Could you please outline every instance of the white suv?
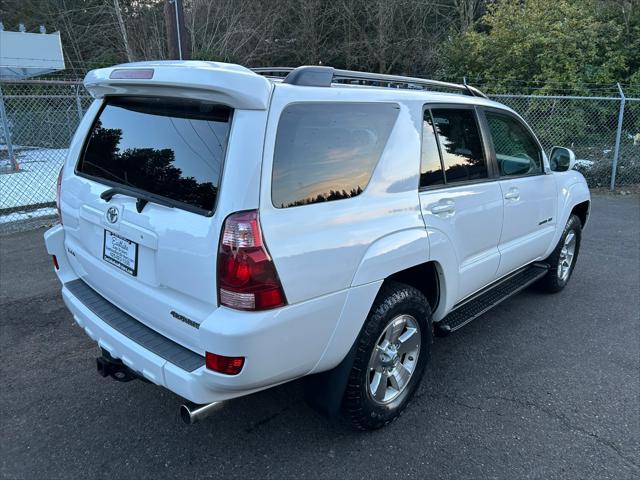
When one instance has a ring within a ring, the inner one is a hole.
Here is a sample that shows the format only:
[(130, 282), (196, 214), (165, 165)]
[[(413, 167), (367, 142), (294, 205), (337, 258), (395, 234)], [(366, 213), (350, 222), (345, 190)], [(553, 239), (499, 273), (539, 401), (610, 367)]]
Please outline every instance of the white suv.
[(585, 179), (571, 168), (576, 159), (570, 150), (554, 147), (549, 161), (534, 134), (519, 115), (471, 87), (420, 79), (313, 67), (250, 70), (237, 65), (195, 62), (141, 62), (91, 71), (84, 83), (95, 99), (78, 128), (57, 185), (61, 224), (46, 232), (46, 245), (63, 286), (61, 295), (77, 322), (103, 351), (97, 362), (99, 373), (123, 381), (139, 378), (165, 387), (190, 401), (181, 407), (184, 420), (192, 422), (203, 418), (225, 401), (305, 376), (308, 401), (328, 414), (342, 413), (357, 429), (379, 428), (399, 416), (416, 390), (429, 358), (433, 334), (448, 334), (533, 282), (554, 293), (562, 289), (572, 274), (591, 202)]

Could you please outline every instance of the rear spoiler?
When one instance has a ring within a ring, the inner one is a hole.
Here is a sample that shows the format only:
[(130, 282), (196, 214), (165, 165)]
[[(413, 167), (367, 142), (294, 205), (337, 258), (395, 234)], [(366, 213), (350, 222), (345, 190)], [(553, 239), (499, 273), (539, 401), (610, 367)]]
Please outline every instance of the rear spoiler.
[(93, 97), (97, 99), (102, 98), (106, 95), (151, 95), (196, 98), (222, 103), (236, 109), (259, 110), (266, 110), (273, 86), (269, 80), (241, 66), (215, 62), (193, 61), (155, 61), (130, 63), (89, 71), (84, 80), (84, 85)]

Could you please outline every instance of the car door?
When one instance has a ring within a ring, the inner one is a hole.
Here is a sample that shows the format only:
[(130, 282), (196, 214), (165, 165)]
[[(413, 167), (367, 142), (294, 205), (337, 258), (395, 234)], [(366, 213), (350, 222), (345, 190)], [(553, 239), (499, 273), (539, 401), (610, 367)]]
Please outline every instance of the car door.
[(497, 275), (502, 276), (542, 257), (554, 236), (556, 221), (555, 215), (557, 198), (556, 185), (553, 175), (545, 173), (542, 148), (532, 132), (523, 121), (514, 114), (505, 110), (485, 108), (483, 112), (483, 124), (491, 137), (490, 152), (498, 171), (500, 187), (504, 204), (504, 218), (498, 247), (501, 259)]
[(473, 106), (459, 105), (430, 105), (423, 110), (423, 136), (420, 183), (420, 201), (423, 218), (428, 231), (438, 231), (449, 240), (446, 248), (452, 248), (457, 258), (457, 289), (452, 293), (456, 303), (495, 280), (500, 260), (498, 245), (502, 223), (503, 202), (500, 186), (495, 180), (495, 170), (488, 160), (488, 151), (479, 126), (476, 110)]

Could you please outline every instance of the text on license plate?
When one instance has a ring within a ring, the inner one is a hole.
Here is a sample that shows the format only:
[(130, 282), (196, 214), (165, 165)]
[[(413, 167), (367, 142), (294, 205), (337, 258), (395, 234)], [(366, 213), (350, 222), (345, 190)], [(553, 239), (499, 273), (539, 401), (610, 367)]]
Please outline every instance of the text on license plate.
[(105, 230), (104, 235), (103, 259), (109, 263), (134, 276), (137, 276), (138, 249), (138, 244), (112, 232)]

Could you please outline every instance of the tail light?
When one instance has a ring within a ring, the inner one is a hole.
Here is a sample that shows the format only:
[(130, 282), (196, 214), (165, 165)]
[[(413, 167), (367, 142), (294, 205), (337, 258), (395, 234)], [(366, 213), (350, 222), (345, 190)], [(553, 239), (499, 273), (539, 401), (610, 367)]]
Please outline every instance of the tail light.
[(242, 370), (244, 363), (244, 357), (229, 357), (216, 354), (210, 352), (206, 352), (205, 360), (206, 368), (217, 372), (229, 375), (237, 375)]
[(63, 223), (62, 220), (60, 201), (62, 176), (63, 178), (64, 165), (60, 170), (57, 180), (56, 197), (56, 206), (58, 213), (60, 223)]
[(264, 244), (259, 223), (258, 211), (255, 210), (235, 213), (225, 219), (218, 255), (218, 292), (220, 304), (232, 308), (240, 310), (266, 310), (286, 305), (286, 299), (274, 264)]

